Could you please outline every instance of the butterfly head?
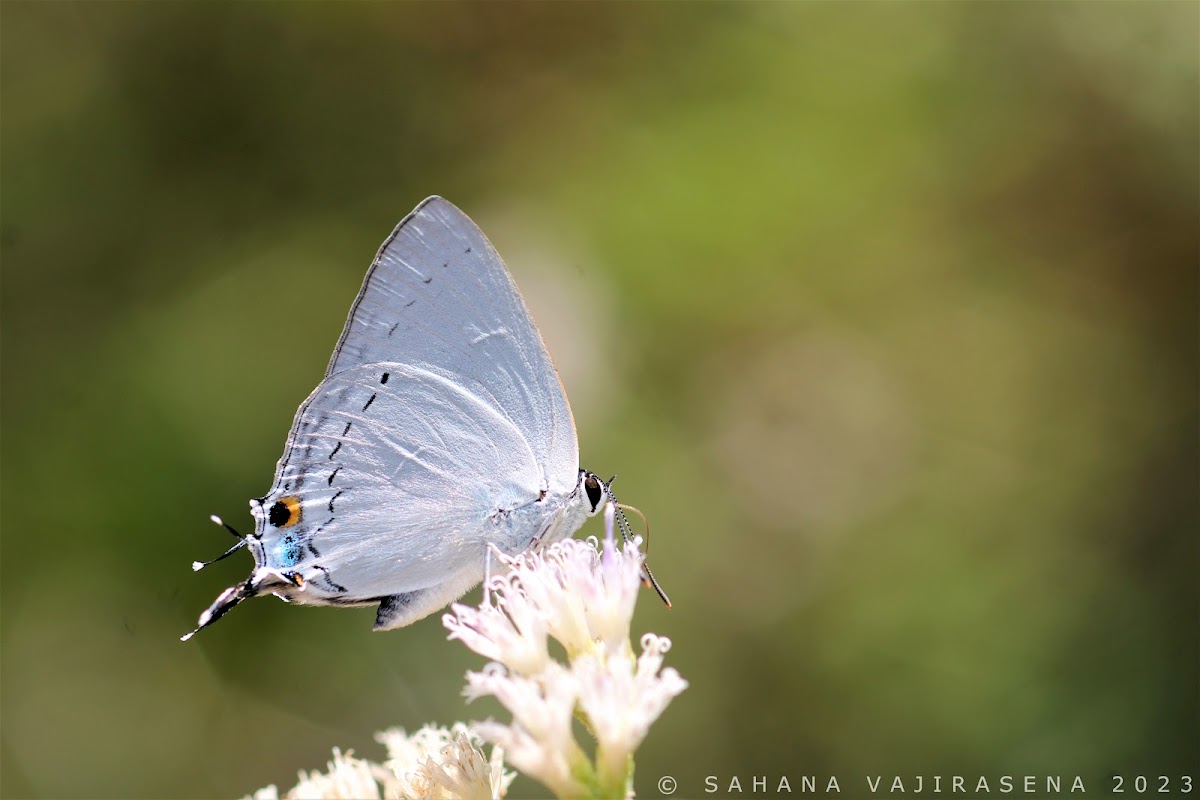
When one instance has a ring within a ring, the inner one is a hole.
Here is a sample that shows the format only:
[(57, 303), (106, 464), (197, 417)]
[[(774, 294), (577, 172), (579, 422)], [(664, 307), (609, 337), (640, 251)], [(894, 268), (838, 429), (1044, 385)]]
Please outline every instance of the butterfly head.
[(608, 485), (594, 473), (581, 469), (581, 481), (586, 498), (585, 511), (588, 517), (594, 516), (602, 510), (606, 501), (609, 497)]

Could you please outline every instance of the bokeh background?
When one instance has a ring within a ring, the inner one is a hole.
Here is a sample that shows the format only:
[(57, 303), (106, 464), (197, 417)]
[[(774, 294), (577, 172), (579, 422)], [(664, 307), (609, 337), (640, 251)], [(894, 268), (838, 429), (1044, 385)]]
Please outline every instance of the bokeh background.
[[(673, 637), (670, 660), (692, 684), (652, 731), (639, 756), (638, 793), (655, 798), (658, 775), (676, 776), (681, 797), (702, 795), (705, 777), (840, 776), (844, 796), (860, 795), (864, 775), (1084, 775), (1090, 792), (1107, 792), (1109, 774), (1182, 775), (1200, 763), (1200, 628), (1198, 624), (1198, 8), (1195, 3), (299, 4), (2, 3), (3, 505), (2, 794), (6, 797), (232, 797), (324, 765), (333, 746), (378, 758), (374, 730), (488, 716), (499, 707), (461, 701), (462, 673), (482, 663), (431, 619), (398, 633), (372, 634), (372, 610), (299, 609), (256, 600), (186, 645), (176, 640), (223, 587), (245, 576), (248, 556), (193, 574), (188, 565), (229, 545), (209, 513), (250, 528), (246, 501), (266, 491), (295, 408), (319, 378), (377, 244), (423, 196), (442, 193), (475, 218), (505, 256), (544, 331), (576, 410), (585, 467), (619, 475), (618, 494), (652, 518), (655, 569), (676, 603), (669, 612), (646, 592), (634, 626)], [(518, 782), (514, 797), (538, 797), (537, 784)]]

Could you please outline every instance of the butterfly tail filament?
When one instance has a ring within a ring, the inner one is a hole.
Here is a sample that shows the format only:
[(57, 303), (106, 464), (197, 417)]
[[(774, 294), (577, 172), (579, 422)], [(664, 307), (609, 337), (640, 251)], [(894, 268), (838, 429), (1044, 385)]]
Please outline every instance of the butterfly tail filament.
[(187, 641), (200, 631), (216, 622), (233, 608), (245, 600), (261, 593), (264, 577), (263, 570), (257, 570), (248, 579), (223, 591), (211, 605), (201, 614), (196, 628), (190, 632), (181, 637), (180, 641)]

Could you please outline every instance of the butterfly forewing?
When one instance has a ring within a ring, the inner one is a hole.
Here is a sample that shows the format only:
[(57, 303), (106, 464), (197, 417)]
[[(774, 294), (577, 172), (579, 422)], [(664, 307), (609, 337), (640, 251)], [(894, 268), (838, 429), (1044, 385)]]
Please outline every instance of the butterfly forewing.
[(525, 436), (549, 482), (560, 489), (575, 485), (578, 462), (577, 441), (569, 405), (545, 346), (506, 267), (480, 229), (454, 205), (439, 197), (428, 198), (400, 223), (380, 249), (357, 298), (327, 370), (327, 376), (360, 364), (393, 361), (456, 375), (471, 390), (509, 418)]

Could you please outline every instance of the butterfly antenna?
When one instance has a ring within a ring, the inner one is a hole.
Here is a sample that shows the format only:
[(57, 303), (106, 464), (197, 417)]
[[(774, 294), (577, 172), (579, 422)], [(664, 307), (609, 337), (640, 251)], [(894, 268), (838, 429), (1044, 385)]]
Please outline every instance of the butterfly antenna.
[(643, 560), (642, 568), (644, 575), (644, 583), (652, 587), (664, 603), (667, 608), (671, 608), (672, 604), (669, 598), (659, 584), (653, 574), (648, 565)]
[(216, 515), (211, 515), (210, 519), (213, 523), (222, 527), (237, 538), (244, 541), (245, 537), (243, 535), (230, 525), (222, 520), (223, 519)]
[(225, 559), (244, 547), (246, 544), (246, 539), (241, 539), (219, 556), (213, 559), (206, 561), (192, 561), (192, 567), (194, 571), (198, 571), (210, 565)]
[(192, 561), (192, 569), (197, 572), (205, 567), (222, 560), (232, 555), (246, 545), (246, 539), (231, 526), (223, 522), (220, 517), (213, 515), (210, 518), (214, 523), (223, 527), (239, 539), (237, 542), (221, 555), (213, 559), (206, 561)]
[[(619, 503), (611, 491), (610, 484), (616, 478), (615, 474), (605, 487), (610, 500), (613, 504), (618, 526), (626, 543), (634, 543), (631, 528), (624, 513), (624, 508), (634, 511), (645, 520), (645, 515), (638, 509)], [(670, 600), (655, 578), (647, 563), (643, 559), (642, 568), (642, 579), (644, 584), (653, 588), (668, 608), (673, 607)], [(647, 521), (647, 546), (648, 542), (649, 525)]]

